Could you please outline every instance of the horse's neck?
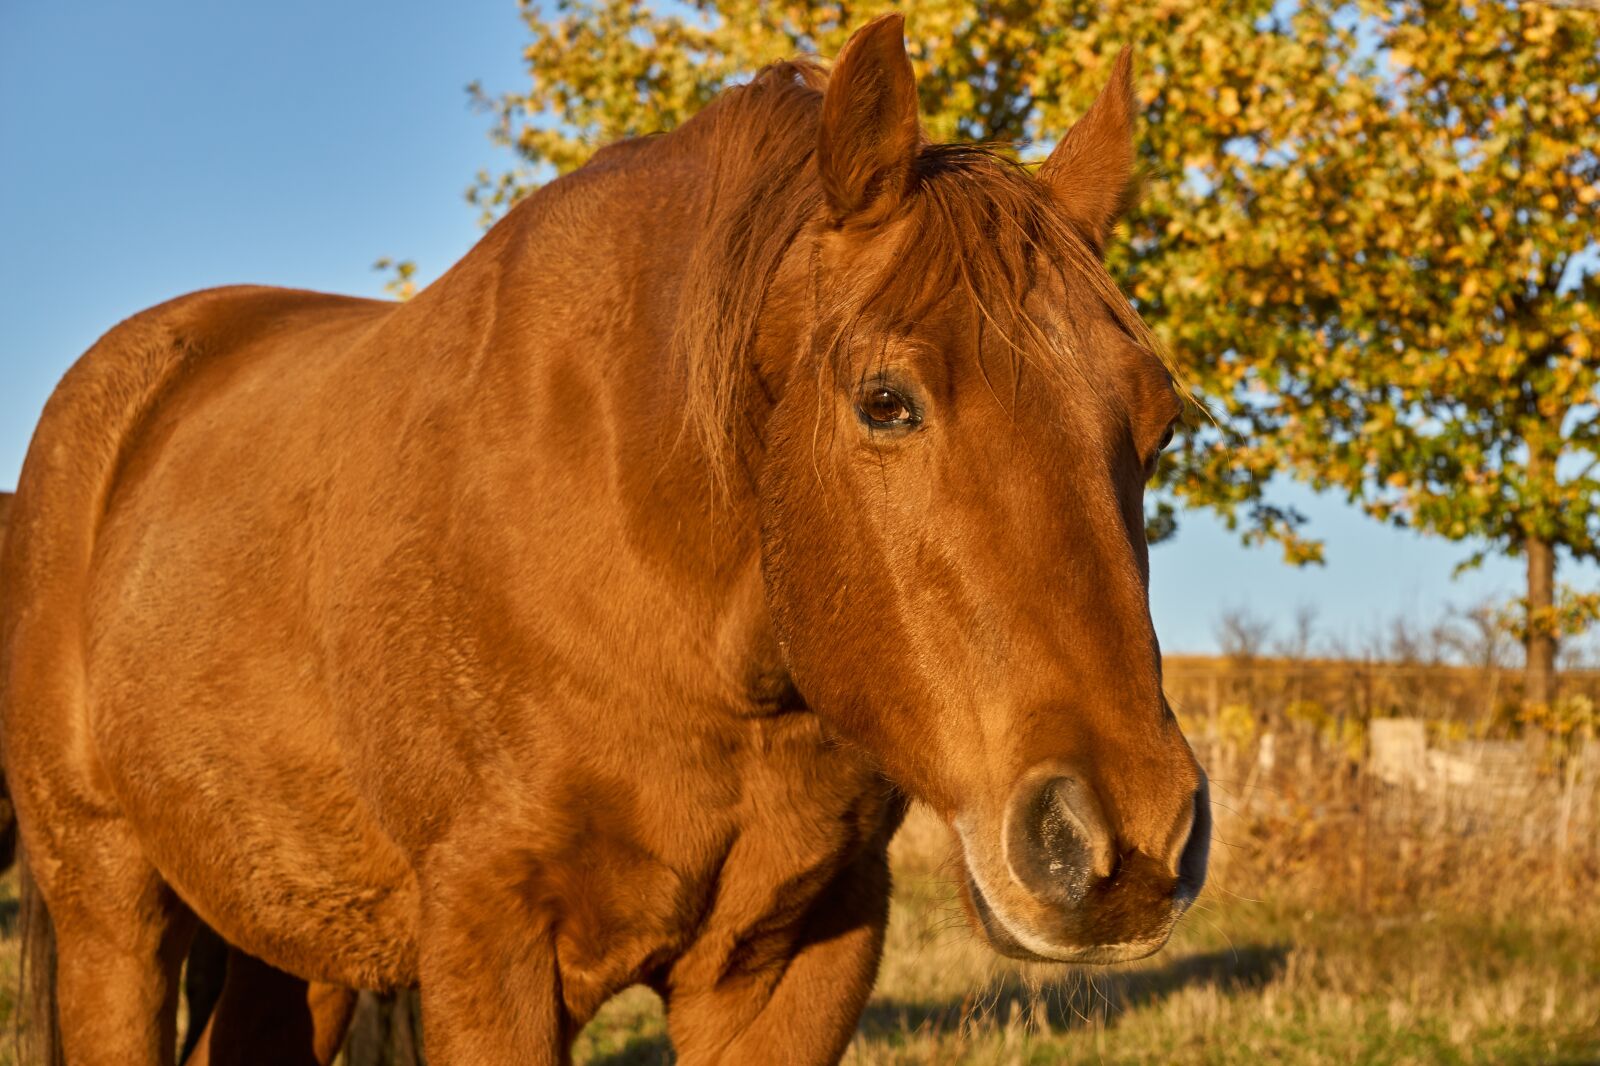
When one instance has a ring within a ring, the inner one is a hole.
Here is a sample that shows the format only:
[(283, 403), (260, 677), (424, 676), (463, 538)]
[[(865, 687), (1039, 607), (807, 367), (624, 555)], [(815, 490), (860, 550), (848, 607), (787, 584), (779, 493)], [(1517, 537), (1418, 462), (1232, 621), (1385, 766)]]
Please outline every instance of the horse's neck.
[[(789, 698), (761, 587), (754, 479), (746, 463), (735, 467), (720, 487), (683, 415), (684, 371), (671, 357), (682, 283), (705, 215), (687, 163), (672, 168), (674, 182), (686, 182), (687, 193), (665, 192), (639, 157), (645, 148), (629, 148), (540, 192), (503, 222), (441, 282), (422, 296), (431, 315), (463, 314), (482, 341), (476, 346), (487, 393), (511, 393), (510, 416), (538, 455), (536, 466), (564, 471), (543, 490), (566, 497), (580, 524), (616, 533), (596, 567), (623, 566), (668, 589), (678, 618), (663, 621), (662, 632), (699, 632), (696, 652), (725, 683), (730, 698), (747, 691), (752, 704), (784, 703)], [(619, 611), (638, 610), (623, 596), (614, 604)]]

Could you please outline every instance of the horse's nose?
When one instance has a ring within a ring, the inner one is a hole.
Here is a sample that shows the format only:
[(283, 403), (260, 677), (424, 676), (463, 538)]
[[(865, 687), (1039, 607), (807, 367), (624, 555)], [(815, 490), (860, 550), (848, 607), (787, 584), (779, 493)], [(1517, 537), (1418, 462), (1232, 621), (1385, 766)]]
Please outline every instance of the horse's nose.
[(1176, 860), (1177, 883), (1174, 895), (1179, 907), (1186, 908), (1198, 896), (1206, 878), (1210, 843), (1212, 832), (1212, 819), (1208, 780), (1201, 770), (1198, 785), (1192, 799), (1192, 818), (1186, 837), (1180, 837), (1181, 847)]
[[(1070, 909), (1083, 902), (1093, 886), (1113, 876), (1117, 851), (1101, 804), (1095, 790), (1074, 773), (1056, 767), (1031, 774), (1013, 793), (1005, 831), (1006, 861), (1015, 880), (1037, 899)], [(1171, 828), (1164, 859), (1174, 904), (1184, 909), (1197, 897), (1205, 880), (1211, 830), (1208, 784), (1202, 772), (1199, 785)]]
[(1028, 775), (1014, 792), (1006, 814), (1005, 841), (1006, 861), (1015, 880), (1036, 898), (1069, 908), (1082, 901), (1092, 884), (1111, 876), (1114, 857), (1111, 837), (1101, 805), (1093, 789), (1076, 774), (1044, 771)]

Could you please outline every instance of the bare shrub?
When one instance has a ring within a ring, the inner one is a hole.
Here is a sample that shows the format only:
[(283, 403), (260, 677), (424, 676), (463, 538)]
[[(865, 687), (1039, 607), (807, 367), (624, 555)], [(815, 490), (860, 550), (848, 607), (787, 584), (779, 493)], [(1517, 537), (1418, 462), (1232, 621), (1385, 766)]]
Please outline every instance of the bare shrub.
[(1253, 662), (1267, 649), (1274, 628), (1270, 621), (1255, 614), (1247, 607), (1241, 605), (1228, 608), (1219, 615), (1214, 631), (1215, 638), (1223, 655), (1233, 661), (1243, 663)]

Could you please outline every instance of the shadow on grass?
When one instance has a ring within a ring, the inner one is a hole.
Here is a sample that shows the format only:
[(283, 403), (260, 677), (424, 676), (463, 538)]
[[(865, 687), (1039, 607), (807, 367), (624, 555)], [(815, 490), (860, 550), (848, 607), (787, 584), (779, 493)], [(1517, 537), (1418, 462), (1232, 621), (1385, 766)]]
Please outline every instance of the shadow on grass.
[[(908, 1034), (955, 1034), (1007, 1022), (1016, 1016), (1033, 1025), (1047, 1023), (1054, 1031), (1113, 1025), (1120, 1012), (1161, 1001), (1187, 988), (1212, 987), (1227, 993), (1258, 990), (1273, 982), (1284, 970), (1289, 952), (1288, 945), (1268, 944), (1189, 956), (1150, 968), (1109, 971), (1075, 971), (1061, 979), (1032, 988), (1014, 978), (959, 1000), (916, 1002), (876, 999), (867, 1007), (858, 1031), (869, 1041), (893, 1040)], [(623, 1048), (591, 1059), (588, 1066), (663, 1066), (674, 1061), (670, 1042), (664, 1034), (634, 1036)]]
[(665, 1034), (633, 1036), (621, 1049), (588, 1059), (588, 1066), (664, 1066), (674, 1061), (671, 1042)]
[(869, 1004), (859, 1028), (868, 1040), (901, 1037), (911, 1033), (957, 1033), (979, 1026), (1005, 1024), (1015, 1017), (1035, 1026), (1046, 1024), (1056, 1031), (1115, 1025), (1117, 1016), (1127, 1010), (1159, 1002), (1187, 988), (1213, 987), (1227, 993), (1262, 989), (1284, 971), (1290, 946), (1272, 943), (1190, 956), (1149, 968), (1106, 971), (1074, 971), (1060, 979), (1032, 986), (1014, 977), (958, 1000), (922, 1001), (876, 1000)]

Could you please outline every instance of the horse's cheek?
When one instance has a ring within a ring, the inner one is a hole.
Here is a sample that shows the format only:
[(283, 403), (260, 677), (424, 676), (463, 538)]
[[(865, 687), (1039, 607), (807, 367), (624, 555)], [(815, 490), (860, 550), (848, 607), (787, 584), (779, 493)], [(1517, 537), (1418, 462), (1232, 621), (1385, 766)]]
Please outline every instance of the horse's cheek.
[(850, 623), (846, 602), (849, 580), (848, 549), (828, 519), (829, 503), (820, 484), (798, 472), (780, 469), (770, 471), (763, 493), (762, 536), (762, 564), (768, 606), (785, 661), (801, 692), (815, 709), (839, 702), (841, 672), (830, 660), (827, 647), (841, 642), (825, 635)]

